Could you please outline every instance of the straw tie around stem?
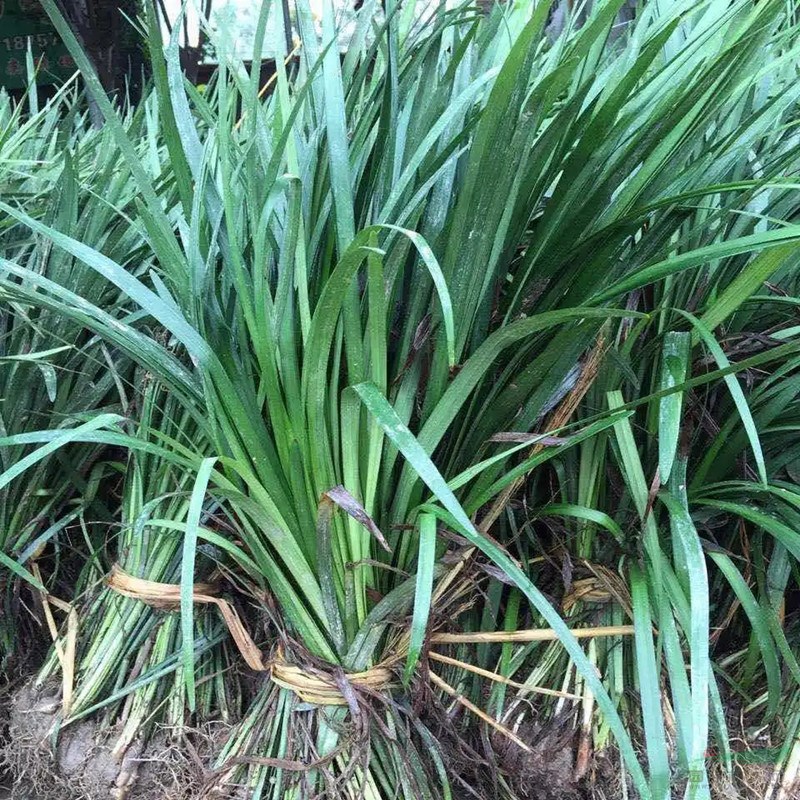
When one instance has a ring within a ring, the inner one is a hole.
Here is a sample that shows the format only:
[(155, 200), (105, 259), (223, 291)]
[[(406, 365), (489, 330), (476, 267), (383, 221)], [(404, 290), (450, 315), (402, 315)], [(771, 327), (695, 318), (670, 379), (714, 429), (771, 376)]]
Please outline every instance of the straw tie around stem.
[[(181, 584), (166, 584), (136, 577), (125, 572), (119, 565), (115, 564), (107, 581), (108, 587), (120, 594), (140, 601), (155, 608), (167, 611), (174, 611), (180, 608)], [(227, 601), (217, 596), (219, 591), (214, 584), (196, 582), (193, 586), (193, 599), (195, 603), (216, 605), (222, 615), (227, 627), (239, 650), (249, 667), (257, 671), (265, 671), (263, 655), (251, 638), (234, 607)]]
[[(342, 686), (343, 680), (354, 689), (377, 691), (389, 689), (394, 679), (393, 671), (384, 663), (363, 672), (349, 674), (331, 664), (331, 670), (301, 666), (287, 660), (282, 648), (277, 648), (274, 657), (267, 659), (248, 633), (234, 607), (226, 600), (218, 596), (219, 588), (212, 583), (196, 583), (193, 587), (193, 599), (196, 603), (217, 605), (239, 651), (250, 668), (259, 672), (268, 672), (272, 681), (281, 687), (292, 690), (302, 701), (318, 705), (348, 705), (350, 692)], [(164, 611), (177, 611), (180, 606), (180, 585), (161, 583), (132, 576), (115, 563), (107, 582), (108, 587), (118, 593)]]

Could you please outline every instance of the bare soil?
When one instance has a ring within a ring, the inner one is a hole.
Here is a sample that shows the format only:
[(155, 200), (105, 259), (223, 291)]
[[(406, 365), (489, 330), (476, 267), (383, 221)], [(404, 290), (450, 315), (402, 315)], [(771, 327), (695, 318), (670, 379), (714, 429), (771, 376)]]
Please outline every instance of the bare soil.
[(121, 758), (112, 753), (115, 730), (101, 730), (99, 724), (92, 720), (79, 721), (62, 728), (55, 736), (55, 726), (58, 721), (59, 695), (57, 686), (38, 688), (30, 681), (7, 698), (8, 715), (5, 741), (0, 744), (0, 766), (8, 777), (0, 800), (131, 800), (176, 800), (196, 796), (202, 776), (183, 748), (172, 745), (165, 734), (156, 732), (146, 746), (135, 740)]

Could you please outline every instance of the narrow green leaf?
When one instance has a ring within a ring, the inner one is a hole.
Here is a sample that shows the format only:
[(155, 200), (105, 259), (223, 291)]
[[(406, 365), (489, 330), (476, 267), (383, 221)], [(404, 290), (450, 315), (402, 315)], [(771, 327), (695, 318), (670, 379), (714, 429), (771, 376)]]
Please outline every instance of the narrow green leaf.
[[(62, 432), (58, 431), (53, 433), (52, 438), (39, 448), (25, 456), (0, 474), (0, 490), (30, 467), (71, 442), (80, 441), (88, 435), (103, 428), (108, 428), (122, 422), (123, 418), (115, 413), (101, 414), (88, 422)], [(13, 443), (13, 439), (7, 436), (6, 440), (9, 444)]]
[[(751, 445), (756, 462), (761, 483), (766, 486), (768, 482), (766, 467), (758, 430), (741, 387), (735, 375), (727, 375), (724, 379), (733, 399)], [(711, 332), (700, 320), (689, 312), (678, 309), (677, 312), (690, 321), (721, 369), (725, 369), (730, 366), (730, 362)]]
[(642, 268), (632, 275), (622, 279), (607, 289), (596, 294), (591, 300), (591, 304), (602, 304), (629, 292), (658, 281), (670, 275), (676, 275), (685, 270), (719, 259), (764, 248), (774, 247), (786, 242), (796, 242), (800, 237), (800, 225), (788, 225), (780, 228), (725, 241), (697, 249)]
[(712, 331), (723, 322), (757, 291), (790, 257), (798, 253), (798, 247), (795, 243), (762, 251), (742, 270), (737, 275), (707, 310), (702, 315), (701, 320), (708, 330)]
[(708, 578), (704, 556), (698, 535), (691, 518), (681, 502), (669, 494), (662, 492), (659, 496), (669, 511), (673, 536), (677, 545), (683, 552), (682, 562), (688, 574), (690, 610), (690, 628), (685, 632), (688, 638), (690, 655), (692, 740), (689, 754), (690, 762), (690, 781), (693, 775), (702, 775), (704, 771), (709, 727), (709, 703), (708, 690), (711, 668), (709, 654), (709, 607), (710, 599)]
[[(659, 432), (658, 436), (659, 454), (659, 469), (662, 483), (666, 483), (669, 478), (676, 453), (680, 433), (683, 392), (673, 392), (661, 398), (659, 402)], [(668, 332), (665, 336), (662, 350), (660, 390), (670, 389), (683, 383), (686, 379), (688, 371), (690, 351), (690, 337), (688, 333), (676, 332)]]
[(620, 526), (610, 516), (603, 512), (595, 509), (568, 503), (553, 503), (543, 507), (536, 512), (538, 516), (565, 516), (591, 522), (601, 526), (610, 532), (621, 546), (625, 544), (625, 536)]
[(650, 786), (654, 800), (666, 800), (669, 796), (670, 773), (662, 708), (661, 690), (653, 634), (647, 581), (639, 568), (633, 564), (630, 569), (631, 597), (634, 617), (636, 662), (647, 754), (650, 768)]
[(188, 508), (182, 553), (180, 587), (180, 600), (183, 679), (185, 684), (188, 705), (191, 711), (195, 711), (195, 672), (194, 605), (193, 592), (195, 580), (195, 562), (198, 534), (203, 506), (210, 477), (217, 459), (213, 457), (203, 459), (198, 469)]
[(4, 566), (13, 573), (27, 582), (38, 590), (44, 592), (46, 590), (42, 583), (28, 570), (23, 566), (0, 550), (0, 566)]
[(318, 564), (320, 572), (320, 586), (322, 593), (322, 599), (329, 627), (337, 653), (343, 654), (345, 647), (345, 633), (340, 610), (337, 589), (337, 584), (341, 585), (341, 581), (337, 576), (336, 566), (334, 562), (333, 543), (334, 530), (333, 519), (335, 508), (334, 502), (324, 494), (318, 506), (316, 526), (318, 553)]
[(430, 614), (436, 543), (436, 517), (430, 514), (421, 513), (418, 520), (419, 534), (419, 546), (417, 563), (416, 584), (409, 648), (404, 673), (404, 683), (408, 684), (418, 661), (423, 646)]
[(345, 252), (355, 236), (355, 228), (353, 194), (341, 69), (334, 10), (332, 0), (325, 0), (322, 17), (324, 48), (323, 63), (324, 101), (327, 130), (329, 162), (331, 174), (331, 189), (334, 201), (338, 248), (340, 256)]
[(727, 554), (710, 546), (707, 550), (708, 557), (714, 562), (726, 579), (741, 605), (752, 626), (762, 659), (767, 682), (768, 703), (767, 708), (768, 718), (772, 718), (777, 712), (781, 698), (781, 676), (775, 644), (770, 633), (770, 628), (765, 611), (759, 604), (740, 572)]

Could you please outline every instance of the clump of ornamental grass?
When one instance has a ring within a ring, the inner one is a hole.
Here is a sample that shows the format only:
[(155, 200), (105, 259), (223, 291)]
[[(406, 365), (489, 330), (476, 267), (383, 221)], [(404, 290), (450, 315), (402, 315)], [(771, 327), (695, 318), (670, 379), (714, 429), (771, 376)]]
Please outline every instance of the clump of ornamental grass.
[[(111, 597), (94, 607), (76, 667), (85, 715), (101, 705), (116, 714), (122, 696), (140, 698), (136, 722), (178, 707), (177, 720), (199, 713), (207, 662), (198, 652), (220, 646), (199, 622), (211, 608), (255, 677), (250, 709), (233, 729), (206, 783), (206, 793), (262, 798), (488, 795), (523, 795), (517, 776), (534, 773), (536, 737), (546, 726), (523, 713), (535, 686), (557, 691), (555, 715), (581, 713), (584, 733), (596, 719), (604, 738), (614, 742), (633, 790), (643, 797), (667, 798), (672, 768), (684, 772), (696, 798), (710, 795), (705, 753), (719, 696), (709, 661), (709, 588), (703, 547), (683, 485), (682, 396), (725, 380), (751, 447), (746, 407), (711, 332), (728, 321), (771, 276), (793, 269), (797, 234), (791, 180), (796, 30), (783, 2), (646, 5), (622, 36), (611, 36), (620, 2), (598, 3), (581, 26), (569, 24), (554, 43), (544, 33), (549, 7), (522, 3), (480, 19), (469, 7), (434, 6), (419, 23), (395, 4), (363, 4), (343, 60), (329, 3), (319, 42), (307, 2), (296, 3), (300, 63), (288, 74), (281, 6), (277, 5), (275, 92), (260, 96), (258, 65), (250, 73), (219, 44), (219, 73), (203, 95), (182, 79), (176, 40), (163, 53), (154, 8), (146, 7), (160, 151), (170, 154), (154, 177), (51, 0), (44, 1), (102, 110), (126, 179), (138, 192), (135, 221), (145, 240), (138, 269), (9, 202), (0, 210), (113, 285), (138, 311), (128, 317), (49, 284), (36, 285), (28, 298), (89, 329), (145, 371), (165, 412), (142, 414), (132, 429), (121, 418), (94, 417), (90, 440), (130, 448), (132, 462), (156, 456), (167, 482), (130, 498), (118, 557), (164, 587), (177, 611), (168, 622), (147, 593), (125, 599), (125, 614), (144, 630), (171, 631), (147, 668), (157, 686), (144, 693), (129, 669), (97, 672), (103, 652), (92, 641), (115, 623)], [(551, 475), (568, 485), (566, 467), (580, 457), (580, 499), (549, 514), (582, 520), (579, 553), (586, 575), (604, 575), (610, 629), (584, 632), (586, 596), (557, 609), (513, 501), (525, 481), (536, 508), (552, 500)], [(639, 405), (655, 415), (663, 493), (654, 501), (633, 433)], [(646, 747), (640, 756), (625, 722), (631, 647), (640, 709)], [(660, 695), (660, 653), (666, 661), (679, 747), (668, 751)], [(600, 478), (609, 446), (624, 482), (620, 509), (607, 508)], [(513, 647), (523, 625), (546, 629), (550, 643)], [(686, 353), (703, 346), (717, 365), (695, 376)], [(268, 7), (260, 15), (252, 63), (261, 63)], [(132, 665), (139, 639), (113, 644), (118, 658)], [(597, 546), (624, 559), (591, 569)], [(788, 349), (772, 348), (750, 367), (783, 358)], [(225, 578), (224, 589), (199, 584), (215, 569)], [(546, 655), (539, 668), (523, 669), (534, 649)], [(643, 345), (646, 381), (630, 351)], [(631, 384), (656, 396), (625, 397)], [(542, 687), (566, 661), (558, 686)], [(671, 549), (658, 533), (669, 519)], [(520, 668), (523, 680), (498, 681)]]
[[(796, 320), (786, 301), (796, 293), (797, 253), (788, 248), (749, 259), (729, 258), (692, 279), (691, 295), (697, 315), (672, 307), (676, 291), (653, 294), (656, 313), (634, 327), (622, 322), (614, 333), (619, 363), (607, 359), (587, 395), (581, 417), (591, 419), (602, 406), (636, 408), (636, 415), (554, 459), (555, 472), (541, 473), (515, 498), (525, 509), (504, 532), (510, 549), (536, 568), (537, 584), (559, 598), (564, 614), (594, 625), (651, 620), (660, 632), (635, 659), (625, 653), (635, 645), (617, 636), (593, 642), (589, 651), (603, 671), (627, 725), (649, 747), (660, 747), (663, 766), (685, 785), (691, 778), (690, 754), (696, 725), (708, 726), (710, 743), (705, 752), (712, 794), (743, 790), (745, 796), (790, 797), (797, 779), (794, 716), (779, 713), (786, 696), (793, 696), (800, 673), (791, 643), (797, 635), (793, 609), (798, 498), (795, 478), (797, 393)], [(559, 649), (532, 645), (525, 649), (479, 653), (478, 664), (519, 682), (532, 669), (531, 679), (583, 695), (582, 713), (566, 723), (578, 730), (577, 776), (591, 767), (584, 755), (607, 748), (608, 727), (591, 725), (594, 700)], [(565, 703), (544, 698), (531, 710), (514, 701), (506, 705), (504, 719), (558, 721)], [(778, 186), (757, 198), (763, 209), (774, 207), (788, 223), (798, 214), (794, 190)], [(504, 615), (506, 630), (520, 626), (517, 590), (497, 585), (493, 607)], [(750, 213), (725, 220), (747, 234), (763, 224), (763, 216)], [(642, 706), (628, 704), (628, 686), (653, 685), (653, 694), (642, 694)], [(706, 702), (697, 702), (692, 686), (698, 680), (709, 686)], [(778, 152), (787, 131), (778, 131), (769, 146)], [(630, 569), (636, 577), (629, 590), (621, 578)], [(720, 327), (720, 308), (729, 312)], [(692, 670), (687, 680), (686, 650)], [(541, 625), (535, 617), (522, 625)], [(715, 282), (730, 282), (721, 292)]]
[[(121, 292), (82, 262), (5, 214), (0, 219), (0, 266), (2, 306), (0, 310), (0, 461), (4, 468), (0, 491), (0, 663), (5, 664), (15, 653), (17, 636), (33, 629), (33, 615), (27, 611), (40, 601), (39, 592), (44, 588), (58, 596), (66, 586), (69, 593), (97, 567), (93, 558), (72, 559), (75, 547), (83, 553), (98, 548), (96, 521), (108, 526), (118, 511), (99, 488), (107, 483), (108, 470), (102, 459), (102, 444), (76, 440), (97, 427), (97, 413), (126, 411), (130, 363), (114, 346), (88, 329), (80, 318), (64, 316), (57, 305), (39, 301), (43, 287), (72, 286), (74, 301), (121, 318), (133, 308)], [(133, 210), (134, 192), (129, 176), (117, 171), (117, 151), (109, 132), (91, 129), (72, 81), (40, 108), (34, 82), (22, 101), (0, 100), (0, 194), (17, 208), (129, 266), (133, 274), (141, 268), (141, 230), (126, 217)], [(47, 419), (53, 442), (41, 450), (30, 437)], [(143, 128), (142, 108), (137, 115), (129, 114), (122, 123), (134, 137)], [(37, 572), (36, 563), (43, 557), (43, 572)], [(38, 590), (31, 595), (26, 580)]]
[[(58, 797), (51, 781), (56, 780), (64, 797), (71, 797), (78, 788), (90, 796), (105, 796), (109, 788), (120, 797), (147, 797), (153, 791), (192, 793), (198, 787), (197, 768), (177, 746), (188, 730), (214, 721), (207, 734), (193, 737), (200, 750), (216, 729), (225, 729), (238, 715), (237, 683), (224, 679), (233, 662), (222, 622), (209, 613), (196, 615), (195, 669), (198, 683), (196, 717), (189, 721), (182, 695), (179, 618), (158, 589), (148, 605), (137, 592), (142, 578), (156, 587), (175, 583), (180, 573), (180, 538), (190, 498), (185, 486), (192, 476), (170, 457), (187, 436), (195, 448), (200, 442), (191, 439), (193, 427), (159, 385), (138, 374), (132, 383), (142, 447), (128, 454), (127, 463), (108, 462), (108, 467), (123, 474), (118, 530), (106, 540), (94, 571), (77, 583), (73, 605), (80, 610), (80, 633), (73, 656), (55, 649), (36, 677), (17, 697), (10, 724), (11, 743), (4, 756), (17, 775)], [(209, 507), (204, 514), (197, 571), (215, 580), (215, 565), (228, 543), (215, 530), (226, 522)], [(157, 444), (146, 436), (157, 424), (162, 444), (174, 433), (176, 440), (164, 458)], [(104, 585), (109, 562), (112, 558), (119, 581), (117, 588)], [(46, 756), (46, 741), (52, 738), (57, 741), (52, 760)], [(60, 703), (53, 703), (53, 692), (62, 684)]]

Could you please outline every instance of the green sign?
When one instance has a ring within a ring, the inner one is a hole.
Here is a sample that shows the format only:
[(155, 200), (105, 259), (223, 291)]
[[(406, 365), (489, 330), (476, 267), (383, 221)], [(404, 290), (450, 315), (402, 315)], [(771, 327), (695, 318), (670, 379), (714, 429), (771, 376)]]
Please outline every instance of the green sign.
[(40, 4), (37, 0), (0, 0), (0, 85), (10, 89), (24, 88), (27, 84), (26, 56), (30, 46), (38, 84), (59, 83), (72, 75), (75, 70), (74, 62)]

